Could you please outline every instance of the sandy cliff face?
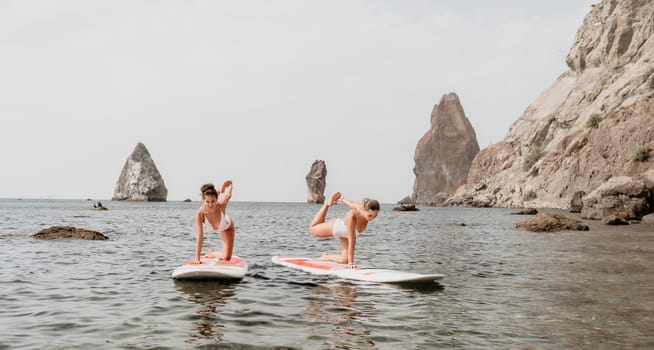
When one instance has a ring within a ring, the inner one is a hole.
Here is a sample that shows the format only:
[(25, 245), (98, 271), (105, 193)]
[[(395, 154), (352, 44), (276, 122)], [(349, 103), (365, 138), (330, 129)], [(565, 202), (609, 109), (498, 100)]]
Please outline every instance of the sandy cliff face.
[(654, 149), (654, 0), (606, 0), (593, 7), (580, 28), (566, 60), (570, 69), (559, 76), (557, 80), (536, 99), (512, 125), (504, 140), (481, 151), (473, 161), (466, 185), (448, 203), (453, 205), (474, 203), (499, 207), (528, 206), (567, 208), (576, 191), (588, 193), (613, 176), (625, 175), (635, 177), (652, 167), (652, 158), (635, 160), (638, 154), (648, 154), (647, 149)]
[(167, 189), (161, 176), (145, 145), (139, 142), (134, 150), (127, 160), (118, 179), (112, 200), (149, 201), (167, 201)]
[(414, 156), (415, 166), (413, 171), (416, 177), (414, 183), (412, 199), (416, 204), (440, 204), (448, 196), (444, 197), (438, 193), (452, 194), (457, 188), (466, 182), (471, 163), (479, 149), (474, 129), (465, 114), (458, 97), (455, 93), (450, 93), (443, 96), (440, 101), (433, 109), (430, 120), (431, 127), (417, 144)]

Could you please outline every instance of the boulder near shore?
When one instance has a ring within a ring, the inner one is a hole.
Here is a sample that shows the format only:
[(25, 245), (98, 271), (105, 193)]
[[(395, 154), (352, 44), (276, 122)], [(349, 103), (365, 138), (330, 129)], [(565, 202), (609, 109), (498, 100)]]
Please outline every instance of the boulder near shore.
[(578, 220), (568, 218), (562, 215), (539, 213), (529, 219), (516, 224), (516, 229), (537, 232), (552, 232), (564, 230), (571, 230), (588, 231), (589, 227)]
[(402, 211), (400, 212), (409, 211), (419, 211), (419, 210), (415, 205), (411, 204), (400, 204), (402, 205), (393, 208), (392, 210), (395, 211)]
[(615, 222), (616, 218), (624, 221), (632, 219), (640, 220), (645, 215), (651, 212), (650, 204), (651, 200), (651, 192), (644, 181), (625, 176), (613, 177), (598, 187), (592, 192), (583, 198), (583, 207), (581, 211), (581, 218), (602, 220)]

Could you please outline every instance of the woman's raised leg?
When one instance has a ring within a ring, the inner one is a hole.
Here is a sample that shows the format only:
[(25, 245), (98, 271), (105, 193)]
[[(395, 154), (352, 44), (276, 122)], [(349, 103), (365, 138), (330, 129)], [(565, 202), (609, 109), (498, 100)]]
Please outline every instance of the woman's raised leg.
[(334, 204), (341, 195), (338, 191), (332, 195), (332, 196), (328, 202), (323, 205), (313, 219), (310, 225), (309, 232), (314, 235), (318, 237), (327, 237), (332, 236), (333, 219), (329, 221), (325, 222), (327, 212), (330, 206)]

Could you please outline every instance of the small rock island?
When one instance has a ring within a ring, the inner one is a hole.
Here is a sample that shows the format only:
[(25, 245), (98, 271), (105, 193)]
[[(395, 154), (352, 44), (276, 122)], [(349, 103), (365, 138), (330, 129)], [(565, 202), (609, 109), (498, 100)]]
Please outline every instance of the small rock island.
[(130, 201), (167, 201), (167, 195), (168, 191), (161, 176), (150, 154), (144, 144), (139, 142), (134, 150), (126, 161), (116, 185), (112, 200), (116, 200), (121, 201), (125, 200)]
[(313, 163), (309, 172), (306, 177), (307, 186), (308, 190), (308, 194), (307, 203), (313, 203), (320, 204), (324, 203), (325, 198), (324, 193), (326, 185), (326, 180), (327, 172), (326, 165), (324, 160), (317, 160), (313, 162)]

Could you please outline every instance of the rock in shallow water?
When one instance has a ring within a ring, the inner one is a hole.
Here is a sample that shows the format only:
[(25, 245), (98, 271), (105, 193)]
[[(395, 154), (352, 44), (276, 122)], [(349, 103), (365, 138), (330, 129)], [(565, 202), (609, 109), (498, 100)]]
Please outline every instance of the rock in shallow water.
[(53, 226), (46, 229), (40, 231), (33, 235), (34, 238), (41, 239), (54, 239), (71, 238), (91, 240), (105, 240), (109, 239), (108, 237), (99, 232), (70, 226)]
[(510, 213), (513, 215), (534, 215), (538, 214), (538, 210), (533, 208), (526, 208), (522, 210), (519, 210), (521, 211)]
[(615, 225), (613, 226), (622, 225), (628, 225), (630, 224), (629, 221), (619, 217), (607, 217), (602, 220), (603, 223), (607, 225)]
[(529, 219), (516, 224), (516, 229), (538, 232), (551, 232), (563, 230), (578, 230), (585, 231), (589, 230), (589, 227), (578, 220), (568, 218), (562, 215), (540, 213)]
[(419, 209), (414, 206), (416, 205), (408, 204), (403, 204), (401, 205), (392, 209), (394, 211), (419, 211)]

